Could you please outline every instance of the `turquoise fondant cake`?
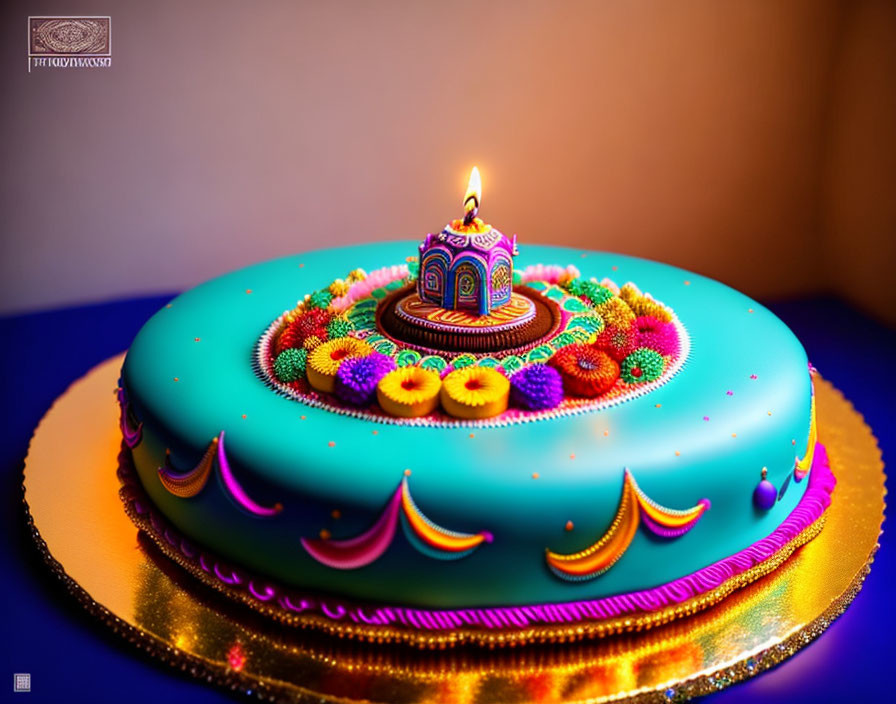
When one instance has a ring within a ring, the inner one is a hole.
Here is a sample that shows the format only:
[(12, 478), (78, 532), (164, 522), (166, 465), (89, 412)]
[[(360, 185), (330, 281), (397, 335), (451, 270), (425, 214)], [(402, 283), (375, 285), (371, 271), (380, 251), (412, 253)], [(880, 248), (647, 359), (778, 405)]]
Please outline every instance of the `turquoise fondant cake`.
[(664, 264), (608, 253), (515, 244), (476, 220), (452, 225), (423, 243), (397, 242), (312, 252), (258, 264), (214, 279), (176, 298), (143, 327), (126, 356), (121, 383), (124, 494), (129, 511), (173, 558), (198, 575), (275, 615), (311, 618), (364, 634), (384, 628), (423, 633), (520, 632), (539, 627), (577, 627), (673, 617), (712, 602), (773, 568), (819, 530), (833, 484), (822, 445), (816, 446), (812, 380), (804, 349), (785, 325), (763, 306), (718, 282)]

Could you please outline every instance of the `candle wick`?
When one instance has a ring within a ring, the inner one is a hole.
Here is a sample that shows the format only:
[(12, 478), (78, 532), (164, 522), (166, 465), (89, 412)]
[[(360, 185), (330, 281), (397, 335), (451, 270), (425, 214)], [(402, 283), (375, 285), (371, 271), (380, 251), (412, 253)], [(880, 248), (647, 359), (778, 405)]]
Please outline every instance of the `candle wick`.
[(478, 200), (475, 195), (471, 195), (464, 203), (465, 208), (471, 200), (473, 203), (473, 207), (468, 210), (465, 215), (462, 223), (466, 226), (470, 226), (478, 214), (479, 204)]

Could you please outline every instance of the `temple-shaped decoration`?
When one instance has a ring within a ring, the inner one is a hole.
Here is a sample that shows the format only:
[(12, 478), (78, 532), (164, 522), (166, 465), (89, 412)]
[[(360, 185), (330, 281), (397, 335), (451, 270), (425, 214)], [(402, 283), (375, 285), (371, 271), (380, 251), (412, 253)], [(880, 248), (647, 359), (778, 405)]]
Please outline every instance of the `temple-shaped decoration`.
[(440, 234), (428, 234), (420, 246), (420, 272), (417, 285), (419, 298), (445, 309), (474, 311), (480, 315), (488, 315), (493, 309), (508, 303), (511, 299), (513, 275), (513, 258), (516, 254), (515, 235), (512, 240), (487, 224), (479, 232), (457, 232), (451, 223)]
[(509, 238), (477, 217), (481, 191), (478, 169), (474, 169), (464, 202), (466, 214), (462, 220), (454, 220), (438, 234), (428, 234), (419, 247), (420, 274), (417, 283), (417, 292), (420, 299), (444, 309), (471, 311), (481, 316), (489, 315), (491, 311), (510, 302), (512, 294), (513, 270), (513, 257), (517, 254), (516, 236)]

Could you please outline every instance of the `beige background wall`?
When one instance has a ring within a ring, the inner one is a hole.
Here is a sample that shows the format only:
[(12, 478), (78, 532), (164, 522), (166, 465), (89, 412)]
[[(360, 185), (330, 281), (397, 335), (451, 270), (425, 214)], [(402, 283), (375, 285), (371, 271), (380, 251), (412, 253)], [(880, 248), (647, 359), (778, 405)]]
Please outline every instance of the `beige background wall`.
[[(896, 3), (758, 0), (531, 2), (212, 2), (106, 2), (6, 2), (0, 48), (3, 165), (0, 169), (0, 313), (131, 294), (185, 288), (216, 274), (261, 259), (315, 247), (418, 236), (457, 215), (469, 167), (478, 163), (484, 179), (483, 216), (527, 242), (607, 249), (663, 260), (715, 277), (760, 298), (836, 290), (891, 321), (896, 321), (891, 269), (896, 259)], [(108, 69), (26, 71), (26, 16), (76, 13), (112, 15), (113, 65)]]

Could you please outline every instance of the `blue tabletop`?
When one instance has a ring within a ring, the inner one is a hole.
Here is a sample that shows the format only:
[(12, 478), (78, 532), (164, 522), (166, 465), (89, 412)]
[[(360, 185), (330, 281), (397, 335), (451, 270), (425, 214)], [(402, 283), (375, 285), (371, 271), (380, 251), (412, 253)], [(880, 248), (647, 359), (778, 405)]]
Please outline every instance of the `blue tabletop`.
[[(11, 682), (0, 688), (0, 699), (27, 701), (153, 702), (190, 700), (194, 704), (232, 701), (230, 695), (205, 686), (148, 658), (90, 618), (48, 573), (25, 531), (20, 488), (23, 462), (31, 434), (41, 417), (68, 385), (100, 362), (126, 349), (143, 322), (173, 296), (163, 296), (0, 318), (0, 393), (5, 411), (0, 437), (4, 531), (0, 546), (0, 569), (4, 578), (2, 658), (9, 680), (15, 672), (31, 674), (31, 694), (13, 694)], [(862, 591), (843, 616), (821, 638), (776, 669), (710, 697), (716, 703), (867, 701), (889, 699), (890, 669), (894, 652), (893, 585), (896, 581), (896, 544), (890, 531), (881, 537), (881, 548)], [(896, 368), (896, 332), (873, 322), (837, 299), (815, 299), (769, 305), (802, 340), (813, 364), (849, 398), (875, 431), (886, 461), (894, 454), (892, 369)]]

